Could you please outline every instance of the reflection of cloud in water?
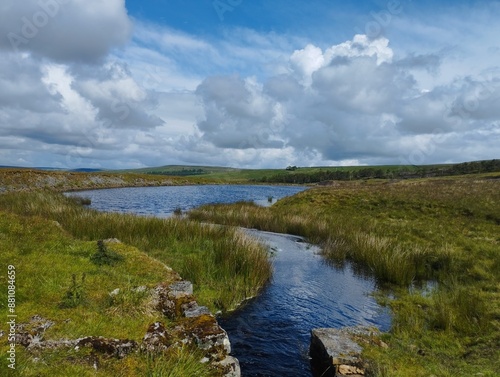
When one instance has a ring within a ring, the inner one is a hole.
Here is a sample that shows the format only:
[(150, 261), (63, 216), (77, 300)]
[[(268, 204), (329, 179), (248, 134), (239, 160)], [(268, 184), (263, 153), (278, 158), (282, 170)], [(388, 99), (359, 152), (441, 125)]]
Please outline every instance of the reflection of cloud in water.
[(245, 376), (281, 376), (285, 375), (302, 376), (310, 376), (308, 356), (304, 349), (308, 349), (311, 329), (319, 327), (338, 327), (356, 325), (370, 325), (380, 327), (383, 331), (388, 329), (390, 320), (370, 295), (375, 286), (374, 281), (355, 274), (347, 263), (345, 269), (336, 269), (328, 265), (318, 253), (319, 249), (304, 242), (297, 242), (297, 237), (250, 230), (248, 233), (264, 241), (276, 252), (273, 261), (275, 270), (273, 280), (260, 296), (231, 318), (222, 321), (222, 325), (228, 332), (233, 345), (234, 355), (240, 359)]

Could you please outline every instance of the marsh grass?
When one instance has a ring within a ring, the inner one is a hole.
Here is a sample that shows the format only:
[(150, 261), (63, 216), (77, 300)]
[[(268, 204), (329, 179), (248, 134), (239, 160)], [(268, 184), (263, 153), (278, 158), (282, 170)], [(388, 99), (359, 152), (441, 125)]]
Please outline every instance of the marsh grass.
[[(198, 302), (215, 310), (231, 309), (248, 296), (253, 296), (269, 279), (271, 271), (266, 249), (235, 230), (198, 224), (184, 219), (159, 219), (117, 214), (100, 213), (81, 206), (60, 194), (48, 192), (0, 194), (0, 266), (15, 265), (17, 282), (16, 299), (17, 323), (26, 323), (35, 313), (56, 323), (44, 333), (47, 339), (74, 339), (86, 336), (101, 336), (111, 338), (141, 340), (149, 324), (159, 320), (166, 321), (159, 312), (153, 310), (151, 290), (159, 283), (169, 283), (178, 279), (177, 271), (183, 278), (193, 280)], [(19, 345), (17, 376), (136, 376), (140, 375), (163, 376), (209, 376), (218, 375), (209, 365), (200, 363), (202, 356), (196, 351), (183, 349), (153, 360), (142, 354), (133, 355), (122, 360), (102, 359), (98, 372), (85, 359), (91, 356), (80, 352), (64, 350), (42, 352), (37, 363)], [(108, 260), (110, 255), (120, 256), (120, 263), (92, 263), (97, 253), (99, 260)], [(6, 312), (7, 290), (0, 290), (0, 311)], [(6, 337), (1, 337), (0, 351), (3, 355), (8, 348)], [(6, 358), (0, 358), (0, 370), (8, 371)], [(6, 274), (0, 274), (0, 285), (6, 286)], [(102, 241), (97, 247), (96, 241), (117, 238), (123, 242)], [(0, 325), (0, 330), (6, 331), (6, 324)]]
[(231, 309), (247, 297), (254, 296), (270, 277), (272, 271), (265, 248), (232, 229), (204, 225), (181, 218), (164, 219), (138, 216), (128, 214), (102, 213), (76, 205), (70, 200), (61, 195), (47, 192), (7, 194), (0, 196), (0, 208), (25, 216), (38, 216), (48, 218), (60, 224), (62, 228), (76, 238), (88, 241), (117, 238), (123, 242), (134, 246), (176, 270), (182, 277), (193, 281), (199, 301), (215, 310)]
[[(500, 181), (471, 176), (464, 177), (400, 181), (336, 182), (335, 186), (314, 188), (282, 200), (272, 207), (264, 208), (245, 202), (229, 205), (211, 205), (192, 210), (188, 215), (192, 220), (239, 226), (304, 236), (312, 242), (322, 246), (324, 255), (338, 267), (349, 260), (359, 268), (375, 277), (381, 290), (378, 295), (379, 301), (391, 307), (393, 314), (393, 327), (386, 340), (390, 345), (389, 350), (367, 349), (367, 355), (374, 360), (373, 365), (379, 376), (467, 376), (479, 372), (486, 376), (495, 376), (500, 367), (500, 233), (498, 219), (500, 212)], [(437, 281), (436, 287), (428, 292), (409, 289), (428, 280)]]

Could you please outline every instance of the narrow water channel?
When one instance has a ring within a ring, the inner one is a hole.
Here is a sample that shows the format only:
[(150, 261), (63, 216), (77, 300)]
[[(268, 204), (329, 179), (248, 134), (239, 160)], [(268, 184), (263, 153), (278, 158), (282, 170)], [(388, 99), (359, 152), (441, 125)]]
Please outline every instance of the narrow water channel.
[(272, 280), (259, 296), (229, 317), (220, 319), (221, 326), (228, 332), (231, 342), (234, 356), (240, 360), (243, 377), (264, 376), (282, 377), (287, 376), (311, 376), (308, 353), (311, 329), (321, 327), (336, 327), (363, 325), (375, 326), (382, 330), (389, 330), (390, 318), (387, 312), (377, 304), (371, 295), (375, 287), (372, 279), (356, 275), (350, 267), (336, 269), (326, 263), (318, 253), (320, 249), (307, 243), (300, 237), (250, 230), (246, 232), (268, 245), (273, 255), (274, 275)]

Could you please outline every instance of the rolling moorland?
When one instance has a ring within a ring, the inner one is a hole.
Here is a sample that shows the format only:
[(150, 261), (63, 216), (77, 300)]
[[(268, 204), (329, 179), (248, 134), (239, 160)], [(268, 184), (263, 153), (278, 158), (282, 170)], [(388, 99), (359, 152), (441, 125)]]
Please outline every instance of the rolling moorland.
[[(464, 164), (423, 167), (290, 168), (264, 171), (191, 167), (168, 167), (136, 172), (111, 172), (85, 173), (0, 169), (0, 197), (2, 266), (14, 263), (18, 266), (20, 282), (18, 295), (20, 322), (37, 314), (57, 323), (45, 332), (47, 338), (73, 337), (87, 334), (139, 339), (147, 324), (157, 319), (158, 314), (148, 309), (148, 296), (133, 295), (131, 288), (143, 285), (150, 286), (173, 278), (167, 265), (195, 283), (195, 294), (200, 302), (214, 310), (229, 311), (246, 297), (255, 295), (271, 274), (265, 251), (237, 232), (202, 226), (198, 222), (210, 222), (301, 235), (323, 247), (325, 258), (337, 267), (352, 262), (361, 273), (375, 276), (378, 282), (377, 299), (393, 311), (393, 325), (390, 333), (383, 335), (388, 349), (366, 347), (364, 356), (371, 361), (373, 373), (378, 376), (497, 376), (500, 369), (500, 191), (499, 160)], [(248, 203), (202, 207), (189, 213), (189, 219), (148, 219), (127, 215), (97, 213), (57, 193), (66, 190), (108, 187), (217, 183), (266, 183), (278, 181), (295, 183), (320, 182), (318, 186), (265, 208)], [(98, 375), (135, 375), (140, 369), (152, 376), (217, 375), (216, 371), (198, 363), (198, 354), (189, 349), (181, 349), (161, 360), (136, 354), (123, 360), (104, 359)], [(97, 375), (88, 362), (70, 363), (67, 354), (56, 351), (36, 355), (41, 362), (33, 364), (33, 355), (19, 349), (20, 375), (63, 375), (68, 368), (80, 375)], [(97, 266), (90, 262), (98, 239), (117, 238), (124, 243), (112, 246), (113, 251), (123, 256), (124, 262), (115, 266)], [(84, 287), (85, 297), (73, 307), (63, 307), (64, 299), (74, 285), (73, 274)], [(125, 296), (110, 302), (108, 293), (119, 286)], [(7, 300), (2, 291), (2, 312)], [(71, 355), (85, 360), (89, 354)], [(2, 270), (2, 286), (7, 276)], [(6, 345), (0, 337), (2, 353)], [(338, 174), (337, 178), (329, 178), (329, 174)]]

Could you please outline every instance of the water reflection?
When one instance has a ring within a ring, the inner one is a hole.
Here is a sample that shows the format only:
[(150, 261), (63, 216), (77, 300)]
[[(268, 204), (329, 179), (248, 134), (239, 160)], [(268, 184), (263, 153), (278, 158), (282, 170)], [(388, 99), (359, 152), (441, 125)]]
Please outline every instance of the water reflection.
[(331, 268), (319, 254), (319, 248), (300, 242), (295, 237), (251, 230), (250, 234), (262, 240), (275, 250), (273, 261), (275, 269), (273, 279), (260, 296), (252, 301), (239, 311), (228, 318), (221, 319), (222, 326), (228, 331), (233, 347), (233, 353), (240, 360), (243, 376), (311, 376), (308, 354), (311, 329), (319, 327), (338, 327), (360, 325), (374, 326), (387, 331), (391, 322), (387, 312), (377, 304), (370, 294), (375, 289), (375, 282), (370, 278), (358, 276), (347, 264), (343, 269)]

